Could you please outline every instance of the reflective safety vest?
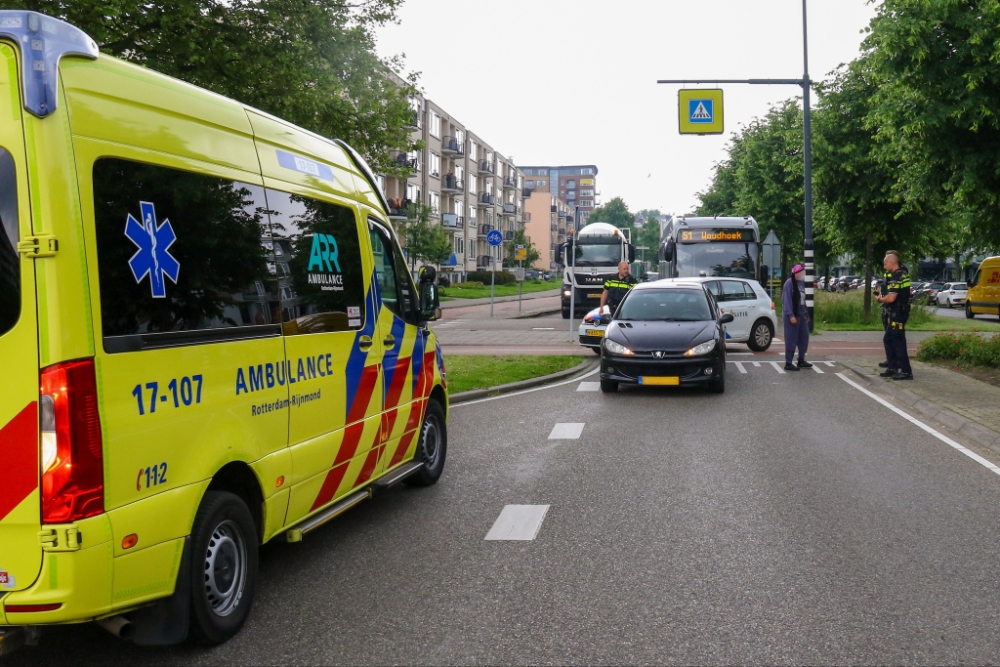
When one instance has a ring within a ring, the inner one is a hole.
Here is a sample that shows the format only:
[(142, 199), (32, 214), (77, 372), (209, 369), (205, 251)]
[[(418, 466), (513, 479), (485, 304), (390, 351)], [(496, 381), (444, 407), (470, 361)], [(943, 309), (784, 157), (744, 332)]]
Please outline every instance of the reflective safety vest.
[(617, 277), (604, 281), (604, 289), (609, 292), (608, 303), (616, 306), (621, 303), (627, 293), (638, 281), (633, 276), (629, 275), (624, 278)]

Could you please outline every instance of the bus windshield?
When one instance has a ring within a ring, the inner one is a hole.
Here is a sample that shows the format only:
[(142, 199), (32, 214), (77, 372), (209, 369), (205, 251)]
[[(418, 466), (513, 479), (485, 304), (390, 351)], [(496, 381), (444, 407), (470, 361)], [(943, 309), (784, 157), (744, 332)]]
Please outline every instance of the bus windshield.
[(758, 255), (757, 243), (697, 243), (697, 244), (676, 244), (676, 265), (674, 277), (699, 277), (706, 276), (757, 279), (757, 269), (755, 259)]
[(575, 246), (575, 266), (616, 266), (621, 260), (621, 243), (595, 244), (588, 244), (580, 243)]

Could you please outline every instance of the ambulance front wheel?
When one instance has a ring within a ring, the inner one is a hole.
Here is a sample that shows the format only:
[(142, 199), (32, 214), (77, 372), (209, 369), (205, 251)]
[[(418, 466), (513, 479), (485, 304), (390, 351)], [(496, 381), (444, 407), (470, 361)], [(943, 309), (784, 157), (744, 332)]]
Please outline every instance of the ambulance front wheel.
[(434, 484), (439, 478), (443, 471), (447, 449), (447, 430), (444, 410), (438, 402), (432, 399), (428, 401), (426, 413), (420, 429), (418, 446), (414, 461), (421, 461), (423, 465), (418, 472), (411, 475), (403, 481), (407, 484), (413, 486), (428, 486)]
[(235, 494), (221, 491), (207, 491), (196, 515), (192, 532), (191, 582), (191, 632), (194, 639), (205, 644), (221, 644), (233, 637), (245, 622), (254, 598), (258, 565), (257, 532), (250, 512), (243, 500)]

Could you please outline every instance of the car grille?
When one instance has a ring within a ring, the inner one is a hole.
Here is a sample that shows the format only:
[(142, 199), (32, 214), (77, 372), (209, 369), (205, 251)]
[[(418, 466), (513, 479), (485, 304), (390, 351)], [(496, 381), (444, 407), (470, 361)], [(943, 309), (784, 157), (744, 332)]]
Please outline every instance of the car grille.
[(632, 363), (614, 363), (615, 374), (635, 378), (642, 376), (675, 376), (686, 378), (701, 374), (705, 364), (652, 365)]

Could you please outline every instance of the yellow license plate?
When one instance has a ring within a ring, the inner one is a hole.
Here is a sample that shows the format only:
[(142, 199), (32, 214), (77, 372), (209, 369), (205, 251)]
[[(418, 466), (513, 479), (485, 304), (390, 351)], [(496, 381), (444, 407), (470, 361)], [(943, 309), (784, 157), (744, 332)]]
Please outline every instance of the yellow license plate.
[(586, 329), (587, 336), (594, 337), (604, 337), (604, 331), (597, 329)]
[(673, 376), (658, 377), (652, 376), (639, 376), (639, 384), (644, 385), (651, 385), (674, 386), (679, 385), (679, 377)]
[(599, 299), (601, 297), (601, 293), (590, 293), (586, 296), (588, 296), (588, 298), (595, 298)]

